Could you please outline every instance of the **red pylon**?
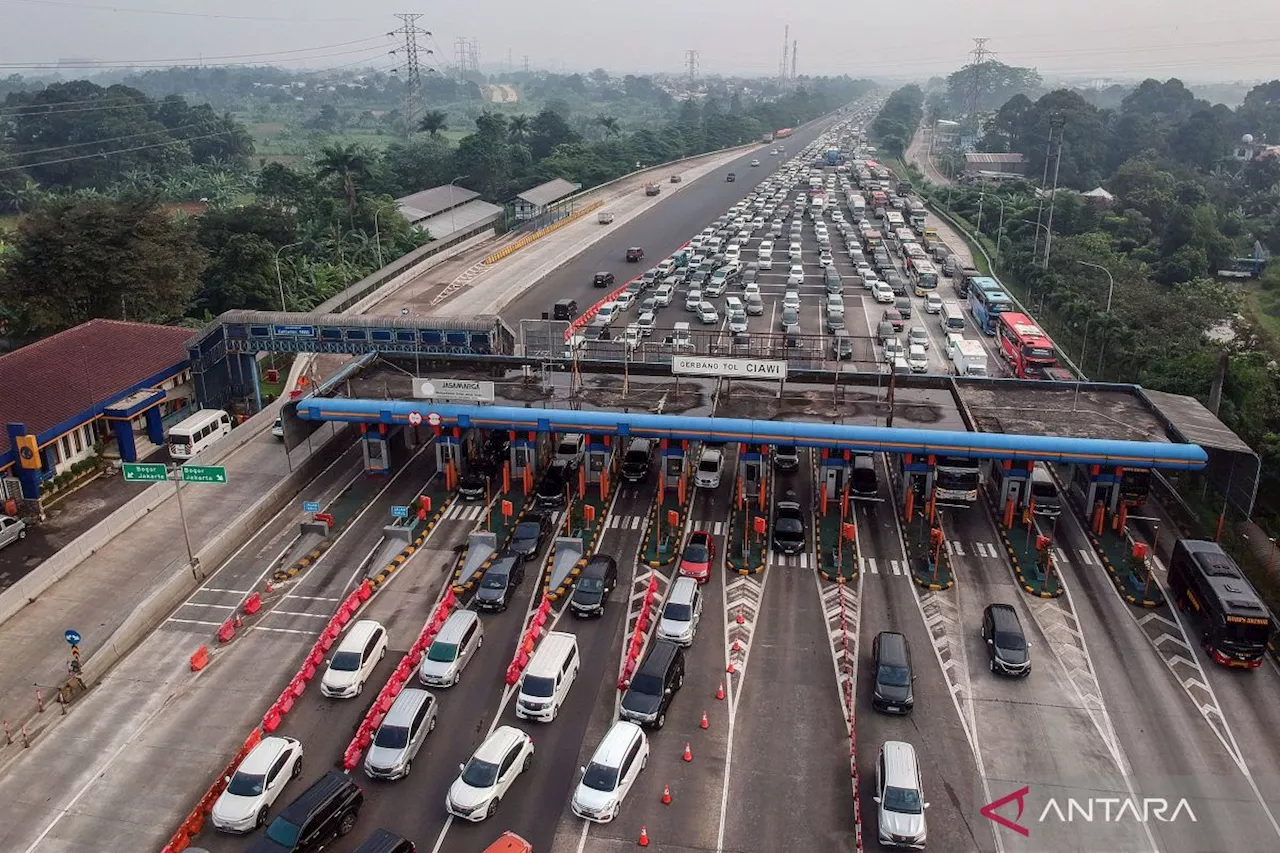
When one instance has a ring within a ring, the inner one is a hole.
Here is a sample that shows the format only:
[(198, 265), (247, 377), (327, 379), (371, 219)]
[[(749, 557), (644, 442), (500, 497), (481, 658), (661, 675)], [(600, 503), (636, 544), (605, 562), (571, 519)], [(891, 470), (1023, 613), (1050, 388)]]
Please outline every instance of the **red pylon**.
[(273, 590), (273, 586), (270, 580), (267, 580), (265, 587), (265, 592), (270, 594)]
[(645, 847), (649, 846), (649, 840), (646, 827), (642, 825), (639, 838), (637, 844), (641, 847)]
[(741, 604), (736, 618), (736, 623), (741, 626), (745, 621), (743, 612), (743, 608)]
[(689, 742), (686, 743), (683, 755), (683, 760), (686, 762), (691, 762), (693, 758), (691, 750), (691, 746)]
[(709, 728), (709, 722), (707, 713), (704, 709), (700, 723), (700, 728), (705, 730)]
[(736, 653), (740, 651), (741, 649), (740, 645), (739, 640), (735, 638), (732, 645), (731, 650)]
[(730, 674), (735, 674), (735, 665), (731, 660), (726, 668), (726, 672)]
[(724, 700), (725, 694), (723, 682), (720, 682), (717, 690), (715, 696), (717, 700)]
[(664, 804), (669, 804), (672, 802), (672, 798), (669, 787), (668, 785), (664, 784), (663, 793), (662, 792), (661, 802)]

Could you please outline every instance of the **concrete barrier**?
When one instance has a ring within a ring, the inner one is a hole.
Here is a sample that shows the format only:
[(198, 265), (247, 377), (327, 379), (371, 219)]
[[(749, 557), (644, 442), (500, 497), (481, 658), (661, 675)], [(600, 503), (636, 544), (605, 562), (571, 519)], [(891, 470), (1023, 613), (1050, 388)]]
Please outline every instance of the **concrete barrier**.
[[(29, 573), (0, 594), (0, 625), (5, 622), (113, 539), (139, 520), (176, 495), (173, 483), (158, 483), (149, 487), (62, 548)], [(271, 426), (281, 404), (273, 404), (234, 429), (230, 435), (190, 460), (197, 465), (218, 465)]]
[[(329, 440), (291, 473), (279, 481), (218, 535), (200, 549), (196, 556), (202, 566), (219, 567), (307, 484), (350, 447), (357, 433), (348, 427)], [(189, 595), (203, 582), (205, 576), (196, 577), (184, 558), (170, 563), (168, 579), (141, 602), (103, 644), (84, 663), (81, 679), (87, 688), (100, 680), (112, 667), (153, 630)]]

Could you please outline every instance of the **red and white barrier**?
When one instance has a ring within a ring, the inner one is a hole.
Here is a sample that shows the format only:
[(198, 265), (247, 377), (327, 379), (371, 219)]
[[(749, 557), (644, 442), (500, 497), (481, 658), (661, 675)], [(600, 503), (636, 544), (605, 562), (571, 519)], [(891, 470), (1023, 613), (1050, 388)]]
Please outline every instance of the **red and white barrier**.
[[(565, 336), (566, 342), (589, 324), (604, 304), (616, 300), (632, 284), (642, 277), (637, 275), (595, 303), (578, 317), (571, 321)], [(684, 251), (688, 249), (689, 243), (682, 245), (678, 251)]]
[(373, 735), (401, 691), (413, 675), (423, 655), (445, 623), (457, 602), (456, 596), (450, 585), (431, 619), (425, 624), (417, 639), (401, 659), (395, 670), (364, 717), (343, 755), (344, 770), (353, 770), (359, 763), (364, 751), (372, 741)]
[(617, 686), (618, 691), (626, 690), (632, 675), (634, 674), (643, 645), (658, 587), (656, 576), (651, 575), (649, 584), (645, 591), (641, 609), (638, 615)]
[(533, 653), (537, 641), (550, 614), (550, 602), (545, 593), (538, 607), (535, 611), (507, 670), (504, 682), (509, 686), (515, 685), (521, 677)]

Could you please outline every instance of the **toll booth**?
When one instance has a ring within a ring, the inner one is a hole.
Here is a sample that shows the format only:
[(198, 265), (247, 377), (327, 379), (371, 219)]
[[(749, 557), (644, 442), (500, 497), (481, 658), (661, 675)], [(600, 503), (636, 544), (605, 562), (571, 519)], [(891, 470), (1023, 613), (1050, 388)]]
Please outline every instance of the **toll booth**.
[(932, 455), (924, 456), (917, 454), (906, 453), (897, 456), (903, 500), (903, 516), (908, 519), (912, 517), (915, 508), (919, 503), (927, 501), (928, 497), (933, 494), (934, 482), (934, 465), (936, 460)]
[(389, 428), (387, 424), (367, 424), (361, 423), (360, 427), (364, 460), (364, 470), (366, 474), (388, 474), (391, 466), (391, 457), (389, 443)]
[(543, 466), (549, 445), (549, 435), (545, 433), (531, 432), (518, 433), (513, 431), (509, 434), (510, 440), (510, 474), (512, 481), (519, 479), (523, 481), (526, 494), (532, 493), (533, 485)]
[(588, 435), (586, 448), (585, 473), (587, 484), (601, 484), (602, 494), (607, 493), (610, 481), (613, 477), (614, 466), (613, 453), (614, 444), (613, 437), (609, 435)]
[(465, 454), (463, 450), (463, 431), (457, 427), (441, 430), (435, 443), (437, 470), (445, 473), (447, 488), (453, 488), (461, 471)]
[(664, 494), (668, 490), (675, 490), (679, 497), (680, 503), (683, 504), (686, 492), (688, 470), (690, 466), (687, 456), (688, 442), (684, 440), (675, 441), (666, 439), (661, 439), (661, 463), (660, 494)]
[(833, 452), (828, 448), (821, 448), (818, 476), (819, 511), (824, 517), (827, 513), (829, 506), (834, 505), (838, 509), (848, 503), (848, 488), (850, 480), (851, 451)]
[(1107, 513), (1114, 513), (1120, 508), (1120, 481), (1123, 476), (1123, 468), (1105, 469), (1099, 465), (1072, 464), (1067, 479), (1072, 496), (1085, 508), (1086, 514), (1092, 512), (1096, 505), (1100, 502)]
[(741, 444), (739, 449), (738, 482), (738, 499), (747, 505), (755, 504), (762, 510), (766, 507), (769, 468), (768, 463), (768, 446), (759, 444)]
[(1005, 508), (1011, 499), (1016, 509), (1022, 509), (1030, 497), (1030, 479), (1036, 463), (1034, 461), (992, 460), (990, 464), (990, 482), (998, 489), (996, 506)]

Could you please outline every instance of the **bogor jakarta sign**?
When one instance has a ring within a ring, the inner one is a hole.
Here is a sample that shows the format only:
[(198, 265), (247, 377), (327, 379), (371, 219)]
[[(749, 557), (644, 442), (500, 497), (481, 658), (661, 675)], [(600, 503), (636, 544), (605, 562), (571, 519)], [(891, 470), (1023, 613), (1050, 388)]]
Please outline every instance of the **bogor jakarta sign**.
[(757, 360), (678, 355), (673, 357), (672, 370), (674, 374), (764, 380), (785, 380), (787, 376), (787, 363), (783, 361)]

